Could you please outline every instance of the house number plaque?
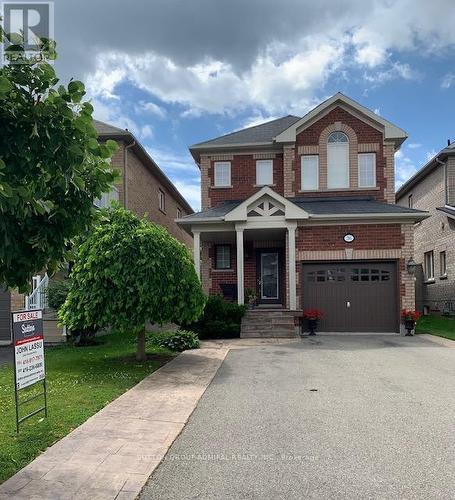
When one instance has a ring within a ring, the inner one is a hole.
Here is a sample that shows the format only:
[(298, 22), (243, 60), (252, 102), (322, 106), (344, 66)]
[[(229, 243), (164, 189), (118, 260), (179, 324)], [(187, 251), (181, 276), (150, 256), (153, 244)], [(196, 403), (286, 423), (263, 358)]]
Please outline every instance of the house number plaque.
[(350, 243), (354, 241), (355, 238), (353, 234), (352, 234), (349, 233), (344, 236), (344, 240), (346, 243)]

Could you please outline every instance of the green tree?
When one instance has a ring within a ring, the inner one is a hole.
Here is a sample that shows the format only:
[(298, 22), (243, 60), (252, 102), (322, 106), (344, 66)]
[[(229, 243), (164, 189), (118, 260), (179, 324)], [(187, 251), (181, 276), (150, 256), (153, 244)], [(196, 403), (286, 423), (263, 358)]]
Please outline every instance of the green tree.
[(187, 324), (197, 319), (205, 306), (205, 298), (188, 249), (169, 234), (167, 230), (144, 219), (140, 219), (130, 212), (120, 207), (113, 207), (102, 212), (102, 219), (87, 238), (78, 246), (71, 275), (71, 286), (66, 301), (59, 311), (59, 318), (71, 329), (112, 327), (121, 330), (133, 330), (138, 337), (137, 360), (142, 361), (146, 360), (145, 345), (145, 329), (147, 322)]
[[(83, 100), (85, 93), (84, 85), (79, 81), (71, 81), (67, 87), (61, 85), (57, 88), (58, 79), (52, 66), (46, 61), (25, 63), (25, 57), (20, 64), (12, 62), (0, 68), (0, 283), (25, 290), (32, 275), (43, 269), (53, 270), (63, 260), (72, 238), (88, 229), (93, 215), (93, 200), (111, 189), (115, 176), (111, 169), (109, 159), (118, 146), (113, 140), (99, 145), (92, 118), (93, 106)], [(9, 47), (8, 54), (19, 55), (24, 53), (21, 36), (6, 35), (16, 44)], [(40, 50), (45, 58), (55, 59), (55, 43), (43, 39)], [(0, 27), (0, 38), (4, 35)]]

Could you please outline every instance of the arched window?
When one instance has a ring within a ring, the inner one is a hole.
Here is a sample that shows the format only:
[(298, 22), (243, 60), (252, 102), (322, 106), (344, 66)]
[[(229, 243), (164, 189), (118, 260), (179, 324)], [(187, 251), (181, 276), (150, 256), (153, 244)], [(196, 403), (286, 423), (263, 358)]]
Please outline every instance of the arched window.
[(342, 132), (337, 131), (330, 134), (328, 138), (327, 151), (327, 185), (329, 189), (344, 188), (349, 188), (349, 141), (347, 135)]

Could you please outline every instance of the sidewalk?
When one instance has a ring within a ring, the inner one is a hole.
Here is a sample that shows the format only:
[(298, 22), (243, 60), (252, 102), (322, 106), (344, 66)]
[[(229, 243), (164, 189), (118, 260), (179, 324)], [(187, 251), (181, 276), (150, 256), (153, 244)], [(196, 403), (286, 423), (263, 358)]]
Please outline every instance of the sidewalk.
[(64, 438), (52, 446), (27, 466), (0, 486), (0, 498), (35, 499), (107, 499), (134, 499), (180, 432), (226, 356), (228, 349), (223, 347), (216, 349), (203, 347), (202, 349), (184, 352), (111, 403)]

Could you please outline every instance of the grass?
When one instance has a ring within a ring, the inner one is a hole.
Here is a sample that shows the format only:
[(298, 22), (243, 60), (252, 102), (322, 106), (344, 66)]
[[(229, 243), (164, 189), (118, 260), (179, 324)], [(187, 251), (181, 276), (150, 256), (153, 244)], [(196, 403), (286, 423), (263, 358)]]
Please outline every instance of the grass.
[[(46, 349), (45, 359), (48, 393), (48, 418), (42, 418), (44, 414), (38, 414), (21, 424), (20, 435), (16, 435), (15, 424), (14, 381), (13, 367), (10, 365), (0, 367), (0, 484), (31, 461), (48, 447), (63, 437), (113, 400), (165, 363), (172, 355), (170, 351), (157, 347), (148, 347), (148, 360), (144, 363), (136, 362), (134, 357), (135, 349), (135, 338), (131, 335), (114, 333), (99, 339), (100, 345), (89, 347), (75, 347), (68, 345)], [(37, 384), (20, 392), (23, 399), (42, 389), (42, 384)], [(40, 398), (25, 406), (25, 410), (21, 414), (29, 413), (40, 406)]]
[(416, 328), (416, 333), (427, 333), (438, 336), (453, 340), (455, 340), (455, 319), (448, 317), (436, 315), (425, 315), (420, 318), (417, 323)]

